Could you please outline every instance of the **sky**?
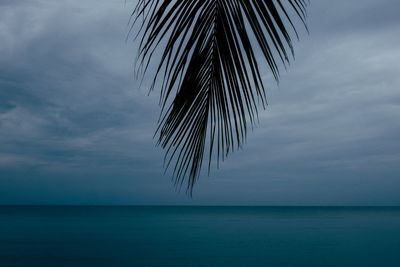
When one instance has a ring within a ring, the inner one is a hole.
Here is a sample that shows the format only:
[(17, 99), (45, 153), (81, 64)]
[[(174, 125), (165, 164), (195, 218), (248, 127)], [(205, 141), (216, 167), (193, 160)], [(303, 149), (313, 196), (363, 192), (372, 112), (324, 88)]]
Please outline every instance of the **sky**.
[(400, 8), (396, 0), (331, 1), (327, 0), (312, 1), (308, 9), (309, 34), (300, 28), (300, 41), (295, 43), (295, 59), (286, 72), (282, 71), (279, 86), (266, 68), (263, 78), (267, 87), (268, 107), (259, 113), (260, 122), (248, 135), (244, 148), (232, 154), (221, 164), (219, 169), (213, 168), (210, 175), (203, 173), (195, 186), (192, 198), (176, 190), (171, 179), (171, 173), (164, 174), (162, 163), (164, 153), (153, 138), (160, 110), (157, 90), (148, 95), (148, 79), (142, 83), (134, 76), (134, 65), (138, 44), (132, 38), (126, 41), (130, 16), (136, 1), (115, 0), (61, 1), (39, 0), (14, 1), (0, 0), (0, 204), (145, 205), (400, 205), (400, 40)]

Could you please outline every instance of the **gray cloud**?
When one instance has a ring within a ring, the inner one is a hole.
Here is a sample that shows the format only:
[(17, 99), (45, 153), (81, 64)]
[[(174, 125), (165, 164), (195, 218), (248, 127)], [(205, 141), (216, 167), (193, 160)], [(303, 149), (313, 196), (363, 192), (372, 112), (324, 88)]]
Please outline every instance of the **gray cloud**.
[(0, 203), (183, 204), (400, 204), (400, 168), (399, 117), (400, 113), (399, 66), (400, 55), (398, 31), (400, 24), (393, 0), (353, 2), (343, 1), (312, 1), (309, 11), (310, 35), (302, 34), (300, 42), (296, 44), (296, 59), (282, 76), (279, 88), (267, 73), (269, 107), (264, 111), (260, 111), (260, 123), (248, 136), (247, 144), (221, 164), (220, 171), (214, 167), (210, 178), (204, 173), (197, 185), (193, 201), (175, 192), (168, 175), (163, 176), (162, 161), (163, 151), (154, 147), (153, 135), (158, 117), (157, 92), (147, 96), (147, 79), (141, 89), (133, 76), (133, 64), (137, 43), (124, 42), (129, 28), (127, 24), (133, 4), (122, 1), (86, 2), (66, 1), (59, 3), (32, 0), (23, 2), (7, 1), (0, 2), (0, 64)]

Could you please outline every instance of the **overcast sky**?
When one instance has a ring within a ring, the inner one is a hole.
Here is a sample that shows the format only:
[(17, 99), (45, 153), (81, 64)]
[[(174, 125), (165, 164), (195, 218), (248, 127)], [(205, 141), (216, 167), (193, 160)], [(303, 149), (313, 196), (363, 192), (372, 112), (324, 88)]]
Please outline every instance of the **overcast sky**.
[(400, 205), (400, 15), (400, 8), (396, 0), (331, 1), (327, 0), (311, 0), (308, 19), (310, 34), (300, 29), (301, 40), (295, 44), (296, 59), (287, 71), (282, 73), (279, 86), (265, 73), (269, 106), (260, 112), (260, 124), (249, 134), (243, 150), (234, 153), (217, 169), (213, 169), (210, 176), (202, 175), (194, 190), (194, 197), (190, 199), (182, 192), (175, 191), (170, 175), (163, 175), (162, 161), (164, 151), (156, 146), (153, 137), (159, 111), (157, 90), (149, 96), (145, 81), (141, 88), (132, 72), (138, 43), (131, 41), (125, 42), (134, 1), (116, 0), (59, 1), (43, 0), (0, 0), (0, 204), (134, 204), (251, 205)]

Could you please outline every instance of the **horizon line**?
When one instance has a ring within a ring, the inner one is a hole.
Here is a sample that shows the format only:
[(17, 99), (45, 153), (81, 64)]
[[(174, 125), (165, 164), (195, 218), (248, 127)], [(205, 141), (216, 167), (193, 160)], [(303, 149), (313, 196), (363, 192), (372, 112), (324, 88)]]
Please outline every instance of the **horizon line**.
[(281, 208), (342, 208), (400, 208), (400, 205), (195, 205), (186, 205), (182, 204), (176, 205), (150, 204), (0, 204), (0, 207), (258, 207)]

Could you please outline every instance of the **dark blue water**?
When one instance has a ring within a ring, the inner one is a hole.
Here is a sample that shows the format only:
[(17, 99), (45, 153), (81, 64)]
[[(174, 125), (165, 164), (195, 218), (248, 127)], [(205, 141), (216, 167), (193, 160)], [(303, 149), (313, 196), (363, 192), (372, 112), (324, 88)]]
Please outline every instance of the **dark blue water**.
[(310, 207), (306, 208), (292, 207), (0, 207), (0, 266), (207, 266), (400, 266), (400, 208), (370, 208)]

